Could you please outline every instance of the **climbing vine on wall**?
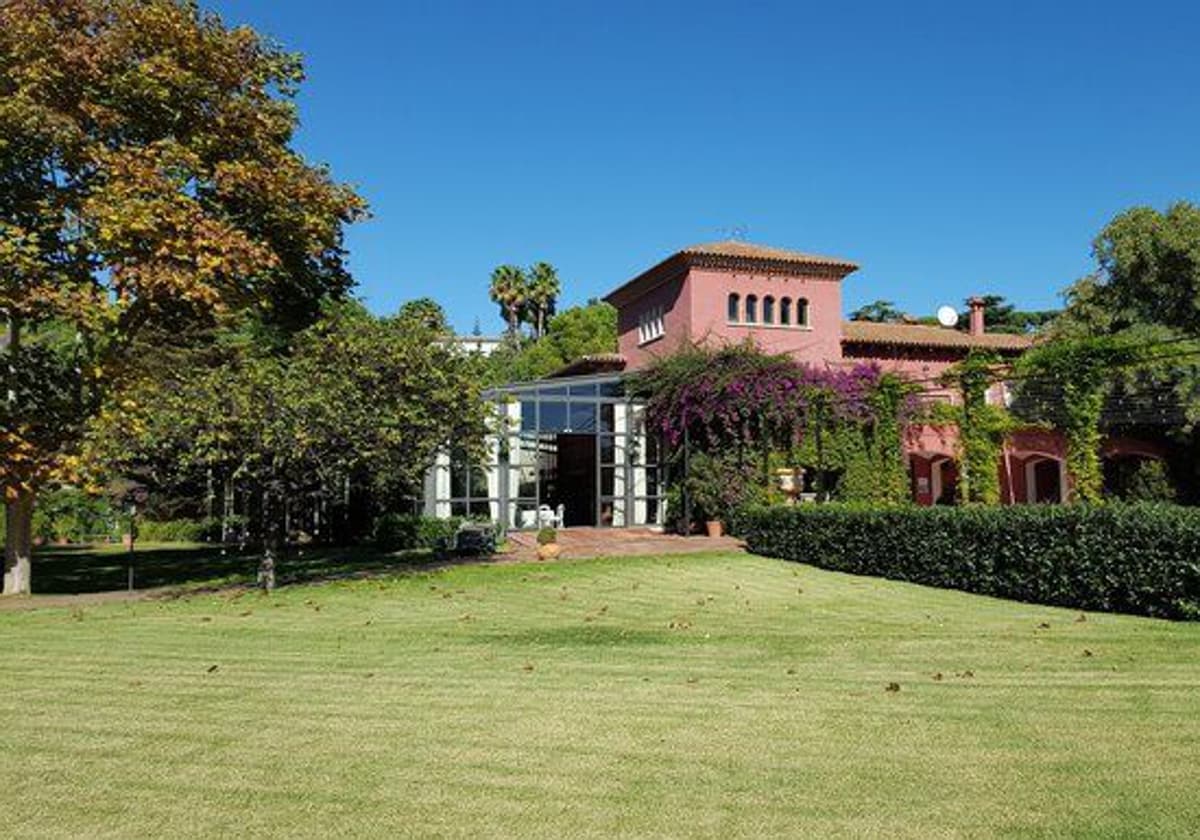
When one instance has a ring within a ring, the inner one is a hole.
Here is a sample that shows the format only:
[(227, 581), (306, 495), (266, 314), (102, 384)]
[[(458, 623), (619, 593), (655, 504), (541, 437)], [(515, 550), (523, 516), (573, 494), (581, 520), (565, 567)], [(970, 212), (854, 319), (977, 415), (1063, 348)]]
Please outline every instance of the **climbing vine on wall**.
[(941, 419), (956, 423), (959, 427), (961, 452), (958, 488), (959, 500), (965, 503), (996, 504), (1000, 502), (1000, 481), (998, 465), (1005, 437), (1014, 424), (1005, 408), (987, 404), (987, 391), (997, 379), (1001, 361), (995, 354), (981, 351), (971, 351), (965, 359), (949, 369), (943, 377), (943, 383), (959, 391), (961, 405), (940, 407)]
[(1051, 423), (1061, 429), (1067, 442), (1066, 466), (1072, 482), (1072, 500), (1093, 503), (1102, 500), (1103, 475), (1100, 451), (1102, 442), (1101, 421), (1106, 399), (1112, 387), (1114, 368), (1136, 362), (1145, 354), (1143, 346), (1107, 337), (1046, 343), (1031, 350), (1019, 361), (1017, 371), (1018, 402), (1023, 415), (1031, 419)]
[[(818, 483), (835, 470), (844, 477), (838, 489), (839, 498), (895, 504), (908, 499), (907, 473), (900, 435), (912, 388), (872, 364), (832, 370), (805, 365), (788, 356), (764, 354), (750, 344), (715, 349), (688, 347), (630, 378), (630, 392), (646, 400), (648, 427), (659, 432), (670, 447), (678, 448), (686, 441), (693, 451), (754, 453), (761, 458), (765, 480), (772, 462), (814, 467)], [(827, 488), (818, 485), (818, 496), (825, 497)]]

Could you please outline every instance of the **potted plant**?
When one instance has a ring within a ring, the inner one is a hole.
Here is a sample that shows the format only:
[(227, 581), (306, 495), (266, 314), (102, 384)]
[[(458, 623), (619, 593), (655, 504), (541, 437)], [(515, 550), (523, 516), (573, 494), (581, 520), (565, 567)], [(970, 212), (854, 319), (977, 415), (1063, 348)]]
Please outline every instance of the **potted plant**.
[(697, 453), (691, 457), (688, 465), (687, 488), (692, 504), (705, 523), (708, 536), (713, 538), (723, 536), (724, 522), (735, 506), (740, 484), (734, 470), (730, 470), (718, 457)]
[(557, 559), (561, 553), (561, 547), (557, 542), (557, 533), (556, 529), (549, 527), (543, 527), (538, 532), (536, 537), (538, 546), (537, 553), (539, 560), (550, 560)]

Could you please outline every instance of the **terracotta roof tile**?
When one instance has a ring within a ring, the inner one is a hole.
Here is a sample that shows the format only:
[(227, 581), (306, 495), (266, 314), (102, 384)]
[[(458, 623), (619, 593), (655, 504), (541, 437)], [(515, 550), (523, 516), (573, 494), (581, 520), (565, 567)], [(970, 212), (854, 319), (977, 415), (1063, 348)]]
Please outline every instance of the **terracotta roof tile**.
[(617, 353), (587, 354), (570, 362), (547, 376), (548, 379), (582, 375), (623, 371), (626, 366), (627, 361), (623, 354)]
[(735, 240), (690, 245), (639, 274), (605, 296), (606, 301), (618, 307), (659, 284), (676, 276), (692, 267), (697, 267), (778, 273), (809, 274), (839, 280), (859, 268), (857, 264), (844, 259), (758, 245)]
[(1005, 351), (1022, 351), (1033, 345), (1031, 336), (1002, 333), (987, 333), (976, 335), (954, 329), (930, 326), (859, 321), (845, 321), (843, 325), (843, 343), (864, 344), (882, 344), (944, 348), (968, 349), (977, 348)]
[(680, 253), (692, 256), (703, 256), (724, 257), (754, 261), (765, 261), (805, 265), (816, 265), (843, 268), (851, 271), (859, 268), (856, 263), (839, 258), (759, 245), (737, 240), (727, 240), (717, 242), (697, 244), (682, 249)]

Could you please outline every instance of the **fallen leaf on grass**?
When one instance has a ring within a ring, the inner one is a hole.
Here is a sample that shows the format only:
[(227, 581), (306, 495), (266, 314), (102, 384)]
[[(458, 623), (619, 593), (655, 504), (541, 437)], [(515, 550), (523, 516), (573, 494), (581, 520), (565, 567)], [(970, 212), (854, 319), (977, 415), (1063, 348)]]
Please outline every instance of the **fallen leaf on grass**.
[(936, 672), (932, 677), (934, 681), (943, 681), (943, 674), (940, 672)]
[(213, 673), (217, 671), (219, 667), (216, 663), (207, 668), (207, 673)]
[(522, 670), (526, 672), (532, 672), (534, 669), (534, 664), (527, 662), (522, 665)]
[(900, 684), (896, 682), (889, 682), (885, 688), (885, 691), (892, 693), (899, 692), (901, 688)]
[(1082, 623), (1087, 621), (1087, 617), (1084, 613), (1080, 613), (1078, 617), (1075, 620), (1076, 623)]
[(1089, 649), (1084, 649), (1082, 654), (1084, 658), (1089, 658), (1093, 656), (1093, 652)]

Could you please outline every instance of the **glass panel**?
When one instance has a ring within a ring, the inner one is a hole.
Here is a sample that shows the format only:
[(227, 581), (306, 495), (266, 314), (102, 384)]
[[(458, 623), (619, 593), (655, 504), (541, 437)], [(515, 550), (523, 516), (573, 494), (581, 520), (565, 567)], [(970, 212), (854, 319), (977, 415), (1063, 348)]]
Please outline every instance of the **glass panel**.
[(469, 477), (470, 479), (469, 492), (463, 495), (477, 498), (481, 497), (486, 498), (490, 496), (488, 479), (489, 477), (489, 470), (481, 466), (475, 466), (470, 469)]
[(780, 325), (789, 325), (791, 322), (791, 299), (786, 297), (780, 301)]
[(468, 507), (470, 516), (489, 520), (493, 519), (494, 512), (493, 505), (496, 503), (486, 500), (474, 500), (470, 502)]
[(567, 396), (567, 387), (565, 386), (553, 386), (540, 388), (538, 392), (540, 396)]
[(658, 464), (660, 461), (660, 452), (659, 441), (656, 435), (650, 435), (645, 438), (645, 463), (652, 464)]
[(537, 523), (537, 505), (535, 501), (531, 500), (521, 500), (516, 503), (514, 514), (512, 521), (512, 527), (519, 529), (530, 529), (536, 527)]
[(775, 316), (775, 302), (773, 297), (769, 296), (763, 299), (763, 324), (773, 324)]
[(619, 398), (625, 395), (624, 384), (619, 380), (614, 381), (599, 383), (599, 392), (602, 397), (612, 397)]
[(594, 431), (596, 427), (596, 405), (592, 403), (571, 403), (569, 407), (569, 426), (572, 432), (587, 432)]
[(598, 393), (598, 385), (595, 383), (587, 384), (573, 385), (569, 386), (569, 396), (596, 396)]
[(515, 495), (521, 497), (536, 498), (537, 460), (537, 438), (523, 435), (520, 440), (518, 449), (514, 454), (513, 463), (516, 476)]
[(739, 306), (740, 300), (738, 294), (731, 294), (728, 296), (727, 311), (727, 321), (734, 323), (738, 322), (740, 318)]
[(757, 297), (753, 295), (749, 295), (746, 299), (745, 306), (745, 321), (748, 323), (757, 323)]
[(604, 403), (599, 406), (600, 420), (600, 432), (611, 432), (615, 431), (615, 405), (611, 403)]
[(568, 424), (567, 404), (562, 402), (542, 402), (540, 408), (540, 432), (557, 432), (565, 430)]
[(540, 499), (545, 500), (558, 498), (558, 452), (556, 435), (542, 435), (539, 440), (537, 461), (540, 486)]
[(660, 499), (654, 498), (636, 499), (634, 503), (633, 525), (655, 525), (662, 524), (662, 514), (664, 506)]
[(466, 517), (468, 514), (467, 502), (452, 502), (450, 506), (451, 516), (456, 517)]
[(626, 524), (625, 511), (625, 504), (623, 499), (614, 498), (601, 500), (600, 523), (602, 527), (622, 527)]
[(635, 495), (641, 496), (645, 495), (650, 496), (659, 495), (660, 491), (659, 471), (657, 467), (635, 467), (633, 474), (633, 491)]
[(536, 411), (537, 407), (537, 403), (531, 400), (526, 400), (521, 402), (521, 431), (526, 432), (536, 432), (537, 428)]
[(602, 467), (601, 472), (600, 492), (602, 496), (611, 496), (617, 493), (616, 484), (616, 467)]
[(456, 457), (451, 461), (450, 470), (450, 496), (456, 498), (463, 498), (468, 496), (468, 470), (465, 464), (461, 460)]
[(799, 299), (796, 303), (796, 324), (799, 326), (807, 326), (808, 322), (808, 303), (806, 299)]
[(616, 463), (616, 458), (617, 448), (615, 439), (611, 436), (599, 436), (600, 464), (612, 464)]

